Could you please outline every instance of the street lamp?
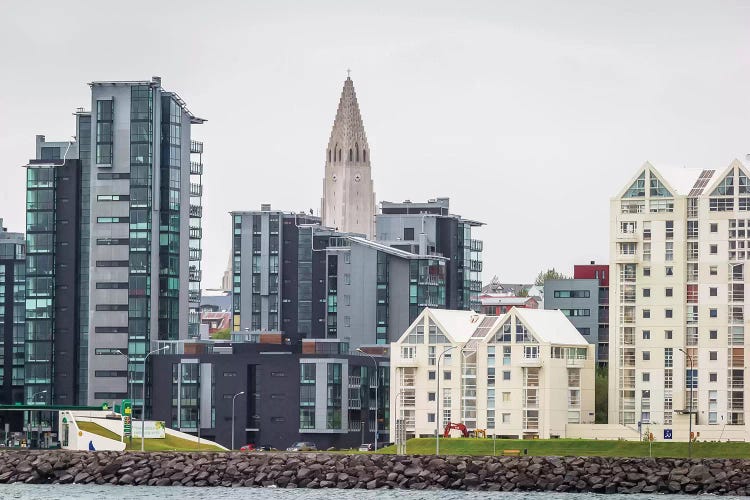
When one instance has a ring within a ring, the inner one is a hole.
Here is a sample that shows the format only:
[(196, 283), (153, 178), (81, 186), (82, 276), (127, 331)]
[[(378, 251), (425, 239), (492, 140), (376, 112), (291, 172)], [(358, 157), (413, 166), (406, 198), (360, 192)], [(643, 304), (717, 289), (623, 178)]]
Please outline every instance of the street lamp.
[(244, 393), (246, 392), (242, 391), (240, 392), (235, 394), (232, 399), (232, 424), (231, 445), (231, 449), (234, 450), (235, 448), (235, 398), (241, 395), (246, 394)]
[(444, 355), (451, 350), (456, 348), (458, 346), (454, 345), (443, 350), (437, 359), (436, 368), (437, 389), (435, 397), (436, 401), (436, 413), (435, 417), (436, 425), (436, 455), (439, 455), (440, 418), (440, 403), (441, 397), (439, 389), (440, 385), (440, 362)]
[[(37, 426), (37, 446), (41, 447), (40, 442), (39, 444), (41, 433), (41, 412), (39, 412)], [(49, 391), (48, 390), (44, 390), (32, 394), (31, 399), (31, 404), (35, 404), (35, 397), (41, 394), (45, 394)], [(32, 422), (33, 420), (33, 415), (32, 417)], [(29, 439), (31, 436), (30, 434)]]
[(115, 350), (115, 354), (121, 355), (125, 357), (127, 361), (127, 367), (129, 386), (128, 393), (128, 397), (131, 398), (133, 397), (132, 384), (133, 382), (130, 371), (130, 361), (128, 355), (124, 353), (120, 350)]
[(154, 350), (147, 353), (143, 360), (143, 368), (142, 393), (142, 401), (141, 424), (142, 429), (141, 436), (141, 452), (145, 451), (145, 407), (146, 373), (146, 363), (149, 356), (160, 351), (164, 350), (168, 350), (170, 348), (169, 344), (162, 347)]
[[(374, 356), (364, 351), (360, 348), (357, 348), (356, 351), (367, 356), (371, 358), (375, 366), (375, 376), (376, 380), (375, 391), (375, 424), (374, 439), (375, 437), (374, 450), (377, 451), (378, 449), (378, 406), (379, 402), (378, 398), (379, 380), (378, 367), (378, 363)], [(369, 416), (369, 409), (368, 414)]]
[(686, 357), (689, 363), (690, 371), (690, 386), (689, 419), (689, 449), (688, 447), (689, 458), (693, 457), (692, 456), (692, 435), (693, 437), (692, 428), (693, 412), (692, 408), (693, 400), (693, 391), (694, 381), (695, 375), (693, 371), (693, 357), (682, 348), (678, 348)]

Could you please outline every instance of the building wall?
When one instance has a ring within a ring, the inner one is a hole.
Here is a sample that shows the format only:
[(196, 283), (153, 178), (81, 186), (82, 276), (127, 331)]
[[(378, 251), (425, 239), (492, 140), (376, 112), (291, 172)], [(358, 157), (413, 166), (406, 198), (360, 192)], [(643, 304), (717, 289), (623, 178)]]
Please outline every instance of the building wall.
[[(9, 233), (2, 226), (2, 219), (0, 219), (0, 333), (2, 341), (0, 348), (2, 356), (2, 377), (0, 381), (0, 401), (5, 404), (23, 403), (24, 361), (24, 347), (25, 333), (24, 329), (25, 301), (25, 236), (21, 233)], [(22, 419), (20, 412), (10, 412), (4, 417), (3, 422), (13, 421), (13, 426), (17, 428)]]
[[(599, 281), (594, 279), (563, 279), (561, 280), (546, 280), (544, 284), (544, 294), (545, 298), (544, 307), (549, 310), (560, 309), (588, 342), (595, 346), (595, 352), (598, 353), (599, 335)], [(588, 296), (575, 297), (576, 293), (583, 294), (588, 294)], [(600, 360), (597, 355), (597, 362)]]

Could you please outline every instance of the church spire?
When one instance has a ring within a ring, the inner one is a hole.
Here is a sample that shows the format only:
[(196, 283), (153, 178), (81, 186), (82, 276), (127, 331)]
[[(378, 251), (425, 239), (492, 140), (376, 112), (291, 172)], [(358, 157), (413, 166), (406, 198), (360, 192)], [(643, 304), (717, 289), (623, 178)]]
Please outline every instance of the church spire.
[(369, 147), (352, 78), (348, 75), (344, 84), (330, 136), (326, 154), (324, 189), (321, 205), (322, 224), (340, 231), (363, 234), (368, 238), (373, 238), (375, 231), (374, 223), (376, 211), (374, 188), (372, 180)]
[(347, 75), (341, 95), (328, 146), (327, 163), (334, 163), (353, 164), (358, 163), (369, 165), (369, 148), (352, 79)]

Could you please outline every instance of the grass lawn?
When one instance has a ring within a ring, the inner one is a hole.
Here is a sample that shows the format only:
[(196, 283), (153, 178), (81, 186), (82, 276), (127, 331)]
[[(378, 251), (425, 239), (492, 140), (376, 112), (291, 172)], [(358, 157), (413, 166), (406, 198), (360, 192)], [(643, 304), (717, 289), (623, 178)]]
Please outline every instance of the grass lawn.
[[(145, 451), (222, 451), (217, 447), (201, 441), (200, 448), (197, 442), (184, 439), (167, 434), (166, 438), (162, 439), (145, 439)], [(115, 433), (95, 423), (91, 422), (78, 421), (77, 424), (81, 430), (89, 432), (118, 441), (122, 438)], [(141, 438), (132, 438), (132, 445), (130, 445), (130, 440), (126, 438), (126, 450), (140, 451), (141, 447)]]
[[(601, 456), (624, 457), (649, 457), (649, 444), (640, 442), (569, 439), (537, 440), (511, 440), (497, 439), (495, 445), (496, 454), (501, 455), (504, 450), (528, 450), (528, 455), (535, 456)], [(493, 455), (493, 439), (457, 438), (440, 438), (440, 455)], [(750, 458), (750, 444), (734, 442), (730, 443), (694, 442), (692, 456), (698, 458)], [(652, 457), (688, 457), (688, 443), (680, 442), (669, 443), (665, 442), (653, 442), (652, 447)], [(435, 454), (435, 438), (418, 438), (407, 441), (407, 454)], [(396, 454), (395, 445), (378, 451), (377, 453)]]

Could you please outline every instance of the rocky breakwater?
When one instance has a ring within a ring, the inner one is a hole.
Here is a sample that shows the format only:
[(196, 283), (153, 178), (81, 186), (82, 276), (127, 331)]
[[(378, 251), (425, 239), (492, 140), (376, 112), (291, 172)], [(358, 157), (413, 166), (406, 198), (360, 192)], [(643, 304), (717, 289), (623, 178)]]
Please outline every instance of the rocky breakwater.
[(441, 489), (618, 493), (703, 493), (745, 495), (750, 488), (750, 462), (741, 460), (630, 459), (590, 457), (443, 457), (419, 456), (255, 453), (103, 452), (24, 451), (0, 451), (0, 483), (63, 483), (129, 485), (236, 486), (250, 486), (293, 488), (366, 488)]

